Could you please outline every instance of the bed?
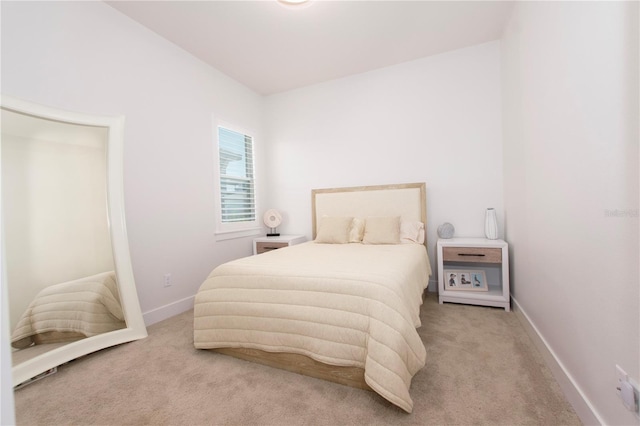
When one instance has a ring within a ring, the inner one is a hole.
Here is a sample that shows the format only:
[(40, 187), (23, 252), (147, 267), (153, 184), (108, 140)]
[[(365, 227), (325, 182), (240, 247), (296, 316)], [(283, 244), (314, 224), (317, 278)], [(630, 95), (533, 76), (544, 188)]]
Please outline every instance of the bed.
[(20, 318), (12, 334), (12, 346), (17, 349), (23, 349), (35, 345), (65, 342), (69, 342), (124, 328), (125, 323), (117, 286), (115, 271), (109, 271), (79, 279), (50, 286), (40, 291), (32, 301)]
[(416, 330), (420, 325), (419, 311), (431, 272), (424, 239), (426, 218), (425, 183), (312, 190), (312, 241), (229, 262), (214, 269), (196, 293), (194, 309), (194, 346), (200, 349), (213, 349), (226, 354), (376, 392), (389, 401), (408, 412), (412, 412), (413, 404), (409, 391), (412, 377), (426, 364), (426, 350)]

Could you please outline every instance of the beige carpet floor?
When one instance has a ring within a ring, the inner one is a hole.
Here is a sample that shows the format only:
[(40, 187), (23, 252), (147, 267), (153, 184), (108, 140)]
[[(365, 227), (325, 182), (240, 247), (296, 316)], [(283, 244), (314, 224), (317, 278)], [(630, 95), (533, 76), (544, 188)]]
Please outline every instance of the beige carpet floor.
[(376, 394), (295, 374), (205, 351), (193, 349), (192, 310), (149, 327), (149, 338), (95, 353), (60, 367), (57, 373), (15, 392), (17, 424), (22, 425), (373, 425), (576, 425), (580, 422), (515, 315), (501, 309), (450, 304), (438, 305), (436, 295), (429, 294), (422, 309), (422, 326), (419, 331), (427, 350), (427, 364), (413, 379), (411, 393), (415, 406), (411, 415), (395, 407)]

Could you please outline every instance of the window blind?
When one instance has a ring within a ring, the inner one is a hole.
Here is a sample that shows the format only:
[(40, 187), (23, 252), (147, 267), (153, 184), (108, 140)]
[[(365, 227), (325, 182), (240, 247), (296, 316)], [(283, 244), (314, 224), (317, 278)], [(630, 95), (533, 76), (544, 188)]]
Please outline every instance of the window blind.
[(218, 126), (218, 136), (220, 167), (221, 223), (233, 223), (255, 221), (254, 163), (252, 137)]

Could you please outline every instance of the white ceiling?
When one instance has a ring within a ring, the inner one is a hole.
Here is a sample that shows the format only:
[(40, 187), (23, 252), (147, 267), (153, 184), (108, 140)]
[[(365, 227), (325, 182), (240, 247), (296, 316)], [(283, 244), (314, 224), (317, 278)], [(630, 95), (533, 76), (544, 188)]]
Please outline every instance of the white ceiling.
[(251, 1), (238, 0), (234, 1), (109, 1), (108, 4), (258, 93), (266, 95), (388, 66), (451, 50), (499, 39), (512, 5), (512, 1), (343, 1), (315, 0), (301, 8), (286, 7), (274, 0)]

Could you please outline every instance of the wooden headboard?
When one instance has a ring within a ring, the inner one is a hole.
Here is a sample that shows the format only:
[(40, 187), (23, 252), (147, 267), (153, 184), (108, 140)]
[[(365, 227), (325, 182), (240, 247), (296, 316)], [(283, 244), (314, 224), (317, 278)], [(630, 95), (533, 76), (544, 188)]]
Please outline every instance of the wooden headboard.
[(317, 230), (318, 218), (325, 216), (348, 216), (364, 218), (371, 216), (400, 216), (402, 220), (420, 221), (424, 223), (426, 229), (426, 183), (410, 183), (408, 184), (401, 184), (355, 187), (319, 189), (312, 190), (312, 235), (315, 240)]

